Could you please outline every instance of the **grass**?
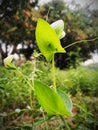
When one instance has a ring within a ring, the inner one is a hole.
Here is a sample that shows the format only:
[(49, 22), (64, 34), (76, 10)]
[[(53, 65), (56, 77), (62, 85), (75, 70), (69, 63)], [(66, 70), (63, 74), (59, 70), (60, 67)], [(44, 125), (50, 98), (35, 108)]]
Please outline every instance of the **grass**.
[[(0, 128), (8, 130), (13, 130), (11, 129), (18, 130), (29, 130), (34, 128), (35, 130), (39, 129), (40, 130), (45, 130), (45, 124), (43, 118), (43, 114), (40, 110), (40, 106), (36, 100), (34, 93), (32, 91), (32, 100), (33, 106), (31, 110), (30, 105), (30, 95), (29, 86), (19, 74), (13, 70), (8, 70), (3, 67), (0, 67), (0, 120)], [(73, 101), (73, 117), (69, 119), (66, 119), (71, 129), (72, 130), (97, 130), (98, 124), (97, 126), (98, 118), (98, 99), (97, 95), (98, 91), (98, 69), (94, 69), (82, 67), (78, 67), (77, 69), (59, 70), (57, 67), (55, 72), (56, 78), (56, 84), (58, 89), (60, 88), (64, 91), (68, 92), (71, 97)], [(37, 64), (37, 68), (35, 76), (35, 78), (49, 85), (50, 87), (52, 84), (52, 77), (50, 68), (50, 64), (49, 64), (42, 62), (38, 62)], [(46, 113), (44, 113), (47, 120), (46, 123), (48, 127), (48, 130), (65, 130), (65, 129), (59, 118), (57, 118), (53, 117), (50, 121), (47, 117)], [(20, 67), (19, 68), (25, 76), (31, 83), (33, 86), (32, 82), (32, 78), (34, 66), (31, 62), (26, 62), (28, 63), (24, 64)]]
[[(78, 90), (79, 91), (80, 91), (85, 94), (88, 95), (98, 96), (97, 94), (98, 90), (98, 69), (93, 69), (85, 67), (82, 67), (82, 66), (75, 69), (61, 70), (57, 68), (56, 69), (55, 73), (56, 77), (56, 81), (57, 87), (63, 87), (61, 88), (67, 91), (71, 92), (72, 95), (76, 94)], [(49, 84), (50, 86), (52, 83), (52, 79), (51, 70), (47, 69), (47, 65), (46, 64), (46, 68), (42, 62), (39, 67), (40, 68), (42, 72), (39, 78), (44, 82)]]

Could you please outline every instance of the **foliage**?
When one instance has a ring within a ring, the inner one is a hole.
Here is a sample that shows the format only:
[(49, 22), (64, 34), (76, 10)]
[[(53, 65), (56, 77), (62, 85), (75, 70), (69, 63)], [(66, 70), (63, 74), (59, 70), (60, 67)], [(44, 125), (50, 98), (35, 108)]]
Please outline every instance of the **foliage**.
[[(44, 123), (42, 123), (44, 125), (39, 125), (43, 122), (41, 112), (39, 110), (40, 106), (37, 105), (37, 102), (34, 94), (32, 98), (34, 99), (33, 105), (33, 109), (29, 109), (30, 104), (29, 99), (30, 101), (30, 95), (29, 88), (27, 84), (18, 73), (12, 70), (8, 70), (4, 67), (0, 67), (0, 104), (2, 104), (0, 108), (0, 124), (1, 126), (5, 125), (6, 127), (9, 126), (9, 129), (26, 129), (28, 130), (32, 128), (39, 129), (45, 129), (45, 127)], [(97, 95), (98, 83), (97, 81), (98, 73), (95, 69), (80, 67), (76, 69), (64, 70), (60, 70), (56, 67), (56, 78), (57, 86), (58, 90), (59, 88), (64, 92), (66, 92), (70, 94), (72, 98), (74, 106), (73, 110), (74, 116), (68, 120), (66, 119), (72, 130), (78, 130), (87, 129), (92, 130), (92, 129), (96, 130), (97, 128), (97, 117), (98, 103)], [(37, 68), (38, 68), (36, 72), (35, 78), (38, 79), (46, 84), (50, 86), (52, 85), (52, 79), (50, 67), (52, 65), (37, 61)], [(26, 62), (28, 63), (24, 64), (19, 68), (26, 78), (31, 82), (32, 76), (32, 71), (34, 68), (34, 62)], [(54, 117), (50, 120), (49, 118), (47, 121), (49, 125), (48, 128), (51, 129), (55, 129), (59, 130), (60, 129), (66, 129), (61, 125), (59, 117), (58, 119)], [(20, 109), (19, 115), (16, 111), (18, 107), (18, 109)], [(33, 127), (32, 125), (32, 120), (34, 123)], [(6, 117), (6, 114), (8, 114), (8, 117)]]
[[(85, 67), (81, 66), (76, 69), (71, 68), (67, 70), (65, 69), (66, 70), (61, 70), (58, 68), (57, 67), (55, 71), (57, 86), (57, 88), (61, 87), (64, 91), (69, 92), (74, 96), (78, 91), (79, 91), (85, 94), (86, 95), (91, 96), (89, 95), (96, 96), (97, 96), (98, 87), (97, 89), (98, 84), (97, 80), (98, 74), (98, 66), (96, 63), (96, 68), (92, 67), (94, 66), (89, 67)], [(50, 65), (48, 64), (44, 65), (44, 62), (41, 62), (41, 63), (37, 65), (40, 70), (41, 68), (41, 72), (38, 73), (38, 78), (43, 82), (51, 86), (52, 84), (52, 80), (51, 76), (52, 76), (51, 72), (49, 68), (51, 67), (49, 67)], [(48, 65), (48, 69), (47, 67)]]
[[(70, 128), (67, 124), (63, 118), (63, 116), (69, 117), (72, 116), (72, 102), (68, 95), (66, 94), (62, 91), (57, 91), (56, 87), (55, 74), (54, 58), (54, 54), (58, 52), (65, 52), (64, 48), (61, 47), (60, 42), (58, 35), (60, 33), (56, 33), (50, 25), (42, 19), (39, 19), (37, 24), (36, 33), (36, 37), (38, 46), (41, 51), (41, 52), (45, 57), (48, 61), (52, 60), (52, 65), (53, 83), (53, 87), (51, 88), (48, 86), (43, 84), (43, 83), (36, 80), (35, 81), (36, 63), (34, 65), (32, 83), (27, 79), (26, 78), (23, 74), (16, 66), (12, 64), (13, 56), (14, 55), (11, 55), (4, 59), (4, 64), (6, 68), (10, 70), (11, 69), (16, 71), (22, 78), (29, 87), (30, 97), (30, 106), (31, 110), (33, 108), (32, 99), (32, 93), (36, 94), (36, 97), (39, 103), (42, 107), (43, 111), (46, 111), (47, 114), (46, 115), (51, 117), (52, 116), (57, 116), (61, 117), (62, 121), (63, 121), (66, 128), (70, 130)], [(47, 46), (49, 43), (51, 47), (52, 45), (52, 50), (49, 49), (47, 52), (47, 47), (48, 46), (44, 47), (46, 43)], [(52, 36), (49, 38), (47, 36), (47, 34), (45, 38), (44, 36), (44, 32), (48, 33)], [(35, 51), (34, 56), (36, 59), (37, 57), (37, 55)], [(17, 110), (16, 108), (16, 113), (17, 111), (20, 115), (20, 109)], [(49, 53), (53, 54), (49, 56), (48, 55)], [(62, 31), (61, 30), (60, 34), (61, 32), (60, 37), (62, 33)], [(45, 117), (43, 114), (44, 119), (45, 121)], [(38, 35), (41, 33), (42, 33), (42, 35)], [(57, 42), (55, 45), (55, 41)], [(46, 30), (44, 29), (45, 27), (46, 29)], [(55, 29), (57, 30), (56, 27)], [(58, 29), (58, 26), (57, 27)]]
[[(13, 0), (4, 5), (11, 8), (16, 13), (10, 16), (12, 19), (16, 18), (10, 25), (10, 17), (3, 19), (1, 14), (1, 25), (3, 21), (7, 28), (7, 35), (4, 35), (6, 30), (4, 30), (3, 34), (1, 30), (1, 35), (2, 39), (8, 44), (12, 44), (14, 41), (15, 48), (19, 42), (30, 42), (36, 36), (36, 41), (39, 49), (48, 62), (50, 62), (49, 64), (47, 63), (46, 67), (40, 66), (40, 62), (37, 61), (39, 56), (42, 56), (34, 51), (33, 57), (35, 58), (30, 62), (28, 62), (20, 67), (16, 67), (12, 62), (13, 56), (11, 55), (4, 60), (4, 64), (7, 69), (1, 67), (0, 80), (0, 101), (1, 105), (0, 112), (0, 128), (11, 129), (50, 129), (52, 128), (73, 130), (80, 129), (92, 129), (96, 130), (97, 126), (97, 119), (95, 116), (97, 112), (97, 106), (96, 104), (98, 100), (97, 97), (98, 85), (97, 80), (98, 71), (94, 70), (90, 71), (86, 68), (69, 69), (69, 71), (61, 71), (55, 67), (55, 59), (54, 55), (59, 56), (55, 54), (64, 52), (63, 57), (66, 53), (65, 49), (70, 51), (70, 53), (67, 53), (74, 62), (73, 64), (75, 68), (77, 59), (80, 53), (82, 57), (82, 50), (80, 45), (72, 51), (68, 48), (77, 43), (77, 42), (71, 44), (67, 43), (68, 46), (66, 48), (66, 39), (69, 40), (68, 42), (75, 41), (82, 39), (87, 39), (90, 33), (91, 28), (86, 31), (85, 28), (89, 21), (88, 17), (84, 23), (84, 25), (82, 20), (85, 20), (85, 16), (81, 12), (79, 16), (77, 11), (73, 12), (67, 8), (67, 17), (63, 16), (66, 14), (65, 7), (63, 1), (55, 0), (51, 2), (57, 10), (53, 11), (54, 7), (50, 13), (51, 18), (49, 22), (59, 17), (56, 13), (60, 15), (67, 22), (66, 33), (67, 31), (66, 38), (62, 40), (65, 42), (61, 44), (60, 40), (64, 35), (63, 27), (64, 29), (64, 24), (62, 20), (56, 22), (51, 24), (51, 25), (42, 19), (39, 19), (37, 24), (36, 33), (35, 30), (36, 20), (31, 17), (36, 14), (40, 16), (39, 10), (35, 12), (35, 8), (32, 8), (30, 3), (26, 2), (25, 3), (22, 9), (22, 3), (20, 4), (21, 6), (17, 11), (18, 4), (15, 5), (15, 11), (13, 5)], [(53, 122), (58, 119), (59, 125), (52, 124), (50, 128), (49, 124), (53, 119)], [(83, 49), (83, 51), (89, 48), (87, 43)], [(15, 125), (9, 123), (13, 120), (16, 121)], [(23, 35), (18, 34), (19, 30), (20, 28), (22, 33), (23, 31)], [(97, 30), (94, 35), (90, 35), (91, 38), (97, 35)], [(49, 10), (46, 17), (42, 16), (48, 20)], [(76, 19), (79, 20), (76, 25)], [(85, 30), (85, 34), (81, 32)], [(96, 27), (97, 23), (95, 20), (96, 25), (93, 27)], [(59, 121), (62, 120), (63, 124)], [(8, 124), (9, 128), (5, 125)], [(63, 11), (60, 10), (62, 7)], [(7, 24), (5, 23), (7, 19)], [(30, 35), (33, 33), (35, 35)], [(92, 95), (92, 100), (90, 99)], [(11, 3), (11, 7), (9, 6)], [(38, 65), (38, 69), (36, 68)], [(94, 41), (95, 39), (91, 40)], [(2, 29), (3, 30), (4, 25)], [(87, 40), (84, 41), (87, 42)], [(76, 51), (77, 49), (78, 53)]]
[[(30, 105), (29, 102), (29, 91), (28, 86), (20, 75), (18, 75), (16, 71), (13, 70), (13, 71), (5, 69), (6, 68), (0, 67), (1, 68), (0, 71), (0, 77), (3, 77), (0, 80), (0, 91), (1, 89), (0, 93), (1, 93), (0, 95), (2, 98), (0, 105), (1, 103), (2, 105), (1, 111), (7, 111), (7, 107), (11, 107), (11, 105), (13, 109), (14, 105), (16, 107), (17, 105), (18, 107), (20, 103), (21, 106), (21, 102), (23, 106), (28, 105), (26, 104)], [(28, 63), (26, 64), (22, 66), (21, 65), (21, 70), (25, 71), (26, 76), (28, 76), (28, 79), (29, 77), (32, 72), (31, 68), (33, 67), (29, 64), (31, 63)], [(29, 65), (30, 69), (29, 69), (27, 74), (26, 66), (27, 67), (28, 67)], [(23, 69), (25, 65), (25, 69), (23, 70)], [(25, 93), (26, 90), (26, 95)], [(8, 100), (5, 100), (6, 99)]]
[(42, 82), (34, 81), (34, 83), (35, 87), (34, 85), (36, 96), (37, 94), (37, 98), (39, 102), (45, 110), (47, 113), (48, 114), (51, 116), (52, 115), (66, 115), (64, 116), (69, 117), (71, 116), (72, 106), (71, 100), (69, 99), (68, 95), (61, 92), (54, 93), (56, 92), (52, 90), (54, 89), (51, 89), (47, 86), (41, 83)]
[[(1, 3), (0, 14), (1, 14), (0, 17), (0, 39), (2, 42), (0, 44), (0, 50), (2, 58), (3, 59), (8, 56), (8, 46), (13, 46), (12, 54), (15, 53), (20, 53), (24, 54), (28, 59), (30, 57), (33, 51), (33, 49), (37, 46), (33, 46), (35, 45), (35, 33), (34, 35), (35, 30), (36, 22), (39, 16), (40, 17), (41, 17), (39, 13), (34, 7), (29, 1), (30, 0), (16, 1), (11, 0), (9, 1), (5, 1), (5, 0)], [(27, 45), (27, 51), (26, 49), (18, 51), (17, 50), (17, 46), (19, 43)], [(4, 43), (6, 44), (5, 51), (4, 51), (2, 43)], [(37, 0), (34, 2), (37, 4), (36, 2)], [(32, 44), (32, 48), (31, 46)], [(29, 54), (28, 52), (29, 50)]]
[[(39, 19), (38, 22), (36, 30), (36, 38), (37, 44), (41, 52), (45, 57), (48, 62), (52, 60), (55, 53), (65, 53), (65, 50), (61, 47), (59, 38), (58, 37), (58, 36), (53, 29), (48, 23), (41, 19)], [(62, 35), (62, 32), (61, 33)]]

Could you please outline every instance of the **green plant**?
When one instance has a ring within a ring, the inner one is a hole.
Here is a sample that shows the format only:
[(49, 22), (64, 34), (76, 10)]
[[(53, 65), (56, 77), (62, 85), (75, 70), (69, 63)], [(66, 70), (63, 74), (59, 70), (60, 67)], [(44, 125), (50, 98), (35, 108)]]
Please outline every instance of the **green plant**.
[[(44, 87), (45, 90), (46, 88), (46, 92), (47, 90), (48, 92), (50, 97), (52, 98), (53, 94), (52, 96), (51, 93), (55, 94), (59, 97), (57, 93), (56, 87), (55, 76), (54, 58), (54, 54), (57, 53), (65, 53), (65, 52), (64, 48), (61, 47), (59, 38), (62, 37), (59, 35), (62, 35), (63, 30), (63, 26), (57, 29), (53, 29), (55, 30), (51, 29), (53, 28), (53, 26), (51, 27), (48, 23), (41, 19), (39, 19), (36, 30), (36, 38), (38, 46), (41, 52), (46, 58), (46, 59), (49, 63), (52, 59), (52, 68), (53, 82), (53, 86), (51, 90), (51, 88), (47, 87)], [(36, 94), (38, 97), (38, 99), (44, 100), (45, 96), (45, 94), (43, 98), (42, 95), (44, 94), (39, 94), (38, 90), (37, 92), (36, 90), (37, 86), (35, 83), (35, 90)], [(59, 107), (56, 108), (55, 106), (52, 111), (50, 111), (49, 109), (48, 113), (52, 113), (51, 112), (54, 111), (54, 115), (59, 113), (59, 109), (57, 113), (56, 109)], [(65, 114), (60, 114), (62, 115), (66, 115), (68, 110), (67, 109), (69, 108), (63, 108), (66, 110)], [(45, 107), (42, 100), (41, 102), (40, 100), (41, 103), (44, 107), (44, 109), (47, 109), (46, 105)], [(39, 87), (39, 91), (43, 91), (43, 88), (43, 87), (42, 88), (40, 87)], [(60, 107), (61, 110), (63, 107), (63, 103)], [(48, 101), (54, 102), (53, 100), (54, 99)], [(59, 103), (58, 101), (54, 101), (57, 102), (58, 105)], [(50, 106), (51, 108), (52, 110), (52, 105)], [(39, 85), (40, 86), (42, 86), (42, 85), (43, 84)], [(49, 91), (50, 90), (51, 91), (52, 90), (52, 92), (50, 92)], [(70, 101), (69, 99), (69, 103), (70, 105)], [(64, 23), (59, 23), (62, 24)], [(46, 96), (47, 98), (47, 93)], [(49, 89), (48, 91), (47, 88), (48, 89)], [(65, 107), (65, 104), (64, 105)]]
[[(5, 59), (4, 60), (5, 67), (9, 69), (12, 69), (18, 72), (18, 73), (27, 84), (28, 84), (30, 92), (30, 103), (32, 108), (32, 90), (35, 93), (38, 100), (42, 107), (47, 113), (50, 117), (57, 115), (59, 115), (66, 126), (69, 130), (68, 124), (67, 126), (62, 116), (70, 117), (72, 114), (72, 104), (71, 100), (67, 94), (64, 94), (61, 90), (57, 91), (55, 77), (54, 57), (54, 54), (57, 53), (65, 53), (65, 52), (64, 48), (61, 47), (59, 38), (60, 38), (65, 35), (64, 34), (63, 30), (64, 26), (63, 21), (57, 21), (59, 22), (63, 25), (59, 28), (58, 24), (57, 26), (57, 30), (55, 27), (53, 31), (53, 29), (54, 25), (52, 23), (52, 27), (45, 21), (39, 18), (36, 30), (36, 38), (38, 46), (41, 52), (45, 57), (48, 62), (50, 62), (52, 59), (52, 70), (51, 68), (53, 79), (53, 85), (51, 89), (49, 86), (45, 85), (39, 81), (35, 80), (34, 79), (36, 68), (36, 62), (35, 64), (33, 72), (33, 79), (32, 84), (30, 83), (19, 69), (11, 63), (12, 59), (13, 59), (13, 55), (10, 56)], [(35, 53), (35, 58), (37, 57)]]
[[(51, 88), (47, 85), (46, 85), (40, 81), (37, 81), (35, 77), (36, 77), (36, 73), (37, 71), (36, 66), (36, 62), (37, 56), (38, 58), (40, 54), (34, 53), (34, 57), (35, 57), (33, 70), (32, 79), (30, 82), (27, 77), (25, 77), (21, 70), (11, 63), (13, 56), (12, 55), (3, 60), (6, 68), (15, 70), (24, 82), (29, 86), (28, 90), (30, 95), (30, 106), (32, 109), (32, 93), (36, 94), (36, 97), (42, 107), (41, 110), (43, 114), (44, 121), (46, 121), (52, 117), (55, 116), (59, 116), (62, 120), (65, 126), (68, 130), (70, 130), (69, 126), (66, 123), (63, 117), (63, 116), (67, 117), (71, 117), (72, 115), (72, 102), (68, 95), (59, 89), (59, 90), (57, 89), (56, 82), (55, 70), (54, 61), (54, 57), (55, 53), (65, 53), (66, 51), (62, 47), (59, 39), (64, 36), (63, 27), (64, 27), (62, 19), (61, 22), (62, 26), (59, 27), (57, 23), (57, 28), (58, 29), (54, 28), (54, 25), (50, 26), (47, 22), (42, 19), (39, 19), (37, 24), (36, 33), (36, 38), (37, 44), (41, 52), (45, 57), (48, 63), (52, 61), (51, 73), (52, 73), (53, 84)], [(47, 119), (45, 114), (44, 116), (43, 108), (47, 113), (48, 118)], [(75, 43), (70, 44), (73, 45), (77, 43)], [(69, 47), (68, 45), (67, 47)]]

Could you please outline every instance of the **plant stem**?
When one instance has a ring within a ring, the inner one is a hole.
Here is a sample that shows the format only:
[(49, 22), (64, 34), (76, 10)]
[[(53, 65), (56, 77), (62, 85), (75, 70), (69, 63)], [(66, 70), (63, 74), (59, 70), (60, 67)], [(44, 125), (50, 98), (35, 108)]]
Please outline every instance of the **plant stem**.
[(33, 88), (34, 91), (34, 81), (36, 69), (36, 58), (34, 58), (33, 64), (34, 66), (32, 74), (32, 78)]
[(32, 86), (29, 81), (25, 78), (24, 74), (17, 68), (16, 67), (17, 72), (21, 75), (25, 82), (29, 85), (30, 89), (29, 92), (30, 90), (30, 105), (32, 108), (32, 90), (34, 90)]
[(98, 37), (96, 37), (96, 38), (88, 40), (85, 40), (77, 41), (66, 46), (63, 48), (65, 49), (78, 43), (84, 42), (93, 41), (97, 39), (98, 39)]
[(45, 126), (45, 130), (49, 130), (48, 129), (47, 121), (43, 110), (41, 107), (42, 111), (41, 109), (43, 117), (45, 124), (44, 122)]
[(53, 87), (56, 92), (56, 84), (55, 75), (55, 71), (54, 60), (54, 56), (53, 54), (52, 65), (52, 71), (53, 83)]
[(64, 124), (64, 125), (66, 128), (66, 130), (71, 130), (67, 122), (66, 123), (63, 117), (64, 116), (60, 116), (61, 119)]
[(49, 11), (50, 11), (50, 7), (49, 7), (46, 17), (46, 21), (48, 21)]
[(29, 81), (25, 78), (24, 74), (20, 71), (18, 70), (20, 69), (16, 69), (17, 71), (23, 78), (33, 91), (33, 88)]

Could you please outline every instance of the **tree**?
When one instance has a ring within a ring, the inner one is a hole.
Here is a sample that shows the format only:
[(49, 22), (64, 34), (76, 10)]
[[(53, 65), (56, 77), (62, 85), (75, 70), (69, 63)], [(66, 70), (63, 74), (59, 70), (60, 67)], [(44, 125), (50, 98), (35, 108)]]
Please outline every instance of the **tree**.
[[(7, 49), (8, 45), (14, 45), (12, 53), (14, 53), (16, 50), (17, 52), (16, 48), (19, 43), (25, 44), (27, 45), (27, 49), (29, 49), (29, 51), (23, 50), (25, 49), (20, 50), (22, 54), (23, 52), (27, 58), (29, 57), (33, 51), (33, 50), (35, 47), (35, 29), (37, 18), (41, 16), (40, 15), (38, 11), (34, 8), (36, 5), (38, 1), (39, 0), (35, 0), (35, 2), (34, 2), (27, 0), (16, 0), (18, 1), (10, 0), (2, 0), (0, 6), (0, 38), (2, 42), (6, 44), (6, 52), (4, 52), (2, 48), (2, 43), (0, 49), (2, 53), (1, 52), (2, 57), (2, 61), (8, 54)], [(19, 51), (18, 53), (20, 53)], [(30, 51), (31, 53), (29, 53)]]

